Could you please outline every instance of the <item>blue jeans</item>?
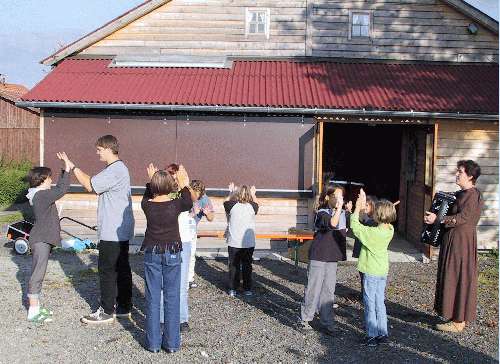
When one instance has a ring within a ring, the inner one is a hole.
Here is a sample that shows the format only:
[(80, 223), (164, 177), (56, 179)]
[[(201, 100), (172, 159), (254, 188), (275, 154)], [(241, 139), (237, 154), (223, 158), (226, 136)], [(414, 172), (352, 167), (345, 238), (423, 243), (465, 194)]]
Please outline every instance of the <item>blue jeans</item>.
[(180, 295), (180, 323), (188, 322), (189, 318), (188, 292), (189, 286), (189, 275), (191, 260), (191, 250), (192, 246), (191, 242), (183, 242), (183, 249), (181, 254), (182, 258), (181, 267), (181, 272)]
[[(157, 350), (161, 347), (176, 351), (180, 349), (180, 297), (181, 253), (171, 253), (167, 251), (162, 254), (146, 250), (144, 257), (144, 272), (146, 284), (145, 288), (146, 310), (146, 347), (150, 350)], [(164, 293), (163, 300), (164, 316), (166, 320), (162, 334), (160, 330), (160, 301), (162, 288)]]
[(387, 276), (375, 276), (367, 274), (364, 274), (363, 283), (363, 290), (364, 312), (365, 324), (368, 337), (388, 336), (386, 307), (384, 302), (385, 298), (385, 289), (387, 280)]

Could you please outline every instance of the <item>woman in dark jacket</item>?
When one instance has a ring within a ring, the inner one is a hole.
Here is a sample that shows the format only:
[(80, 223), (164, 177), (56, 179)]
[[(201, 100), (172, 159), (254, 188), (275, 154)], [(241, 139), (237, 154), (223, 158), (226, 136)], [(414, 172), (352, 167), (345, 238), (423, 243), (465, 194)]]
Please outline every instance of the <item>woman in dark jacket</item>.
[[(479, 165), (471, 160), (462, 160), (457, 163), (456, 183), (461, 189), (456, 194), (457, 200), (443, 220), (446, 230), (440, 250), (439, 256), (434, 308), (441, 317), (446, 318), (447, 322), (436, 325), (436, 330), (451, 332), (461, 332), (465, 327), (466, 322), (470, 322), (476, 319), (477, 299), (477, 240), (476, 227), (480, 218), (481, 210), (483, 203), (480, 192), (475, 186), (477, 179), (481, 173)], [(428, 212), (424, 218), (425, 223), (433, 224), (437, 218), (435, 214)]]

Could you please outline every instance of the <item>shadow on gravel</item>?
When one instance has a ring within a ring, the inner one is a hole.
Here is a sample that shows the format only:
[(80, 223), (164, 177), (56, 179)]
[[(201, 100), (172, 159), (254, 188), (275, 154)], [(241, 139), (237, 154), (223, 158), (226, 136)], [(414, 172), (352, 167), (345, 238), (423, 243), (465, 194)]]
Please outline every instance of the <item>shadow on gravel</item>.
[[(361, 344), (364, 334), (363, 309), (361, 305), (355, 303), (359, 298), (360, 292), (342, 284), (337, 284), (337, 288), (339, 308), (335, 310), (336, 315), (345, 318), (347, 325), (337, 321), (340, 337), (333, 337), (319, 334), (318, 339), (327, 350), (318, 360), (327, 363), (343, 361), (354, 362), (379, 360), (383, 362), (435, 362), (439, 361), (456, 362), (492, 363), (496, 360), (471, 348), (465, 347), (451, 339), (446, 335), (430, 329), (439, 319), (435, 316), (386, 300), (386, 304), (389, 320), (391, 340), (389, 344), (381, 345), (376, 348), (369, 348)], [(253, 276), (256, 295), (252, 298), (239, 298), (260, 310), (267, 315), (276, 319), (283, 325), (294, 328), (297, 319), (302, 295), (278, 282), (284, 280), (303, 285), (307, 282), (307, 269), (303, 267), (296, 267), (291, 264), (274, 260), (263, 259), (254, 263), (254, 267), (259, 266), (271, 272), (277, 279), (273, 280), (262, 276), (254, 271)], [(227, 270), (210, 266), (204, 259), (198, 259), (196, 266), (196, 273), (207, 281), (223, 291), (227, 291)], [(298, 357), (303, 356), (300, 350), (290, 349), (288, 350)], [(352, 354), (346, 354), (345, 345)], [(275, 294), (273, 290), (279, 291), (283, 295)]]

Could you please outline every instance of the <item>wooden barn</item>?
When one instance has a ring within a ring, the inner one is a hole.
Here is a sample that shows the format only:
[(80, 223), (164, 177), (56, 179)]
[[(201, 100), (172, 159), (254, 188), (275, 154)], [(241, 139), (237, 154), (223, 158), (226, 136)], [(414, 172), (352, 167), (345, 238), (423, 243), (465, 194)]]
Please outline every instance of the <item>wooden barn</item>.
[(39, 163), (40, 157), (39, 151), (40, 139), (39, 128), (40, 114), (36, 109), (19, 107), (15, 105), (22, 95), (28, 92), (27, 88), (21, 85), (14, 84), (10, 84), (0, 81), (0, 141), (0, 159), (5, 162), (28, 160), (35, 164)]
[[(221, 203), (229, 182), (255, 184), (263, 202), (257, 220), (257, 233), (285, 232), (291, 227), (304, 228), (312, 226), (312, 204), (326, 178), (363, 183), (368, 193), (401, 201), (398, 210), (398, 233), (424, 250), (419, 241), (423, 215), (436, 190), (455, 191), (454, 172), (458, 159), (476, 159), (484, 170), (478, 186), (487, 202), (478, 228), (480, 249), (496, 248), (498, 239), (498, 22), (465, 2), (436, 0), (350, 2), (331, 0), (251, 1), (213, 0), (149, 0), (41, 61), (55, 69), (22, 99), (20, 106), (41, 108), (40, 148), (43, 165), (56, 166), (55, 151), (65, 150), (83, 170), (96, 173), (101, 167), (92, 145), (98, 136), (109, 133), (117, 136), (122, 146), (121, 156), (130, 168), (135, 193), (140, 194), (146, 180), (145, 166), (151, 161), (163, 166), (174, 161), (183, 163), (193, 178), (204, 179), (216, 204), (216, 221), (210, 225), (201, 225), (202, 229), (223, 230), (226, 223)], [(92, 222), (95, 217), (96, 198), (75, 185), (63, 204), (66, 213)], [(144, 229), (144, 219), (136, 197), (137, 234)]]

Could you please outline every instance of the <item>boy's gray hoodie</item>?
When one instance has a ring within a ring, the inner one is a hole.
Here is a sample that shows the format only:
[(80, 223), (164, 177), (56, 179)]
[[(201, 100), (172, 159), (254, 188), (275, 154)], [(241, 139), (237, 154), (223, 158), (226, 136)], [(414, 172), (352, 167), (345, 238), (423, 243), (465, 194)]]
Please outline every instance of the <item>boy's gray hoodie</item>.
[(33, 208), (35, 219), (35, 223), (30, 233), (29, 240), (31, 245), (40, 242), (44, 242), (53, 245), (60, 245), (60, 228), (59, 217), (55, 202), (62, 197), (68, 190), (70, 181), (69, 174), (63, 170), (56, 186), (49, 189), (30, 188), (26, 196)]

